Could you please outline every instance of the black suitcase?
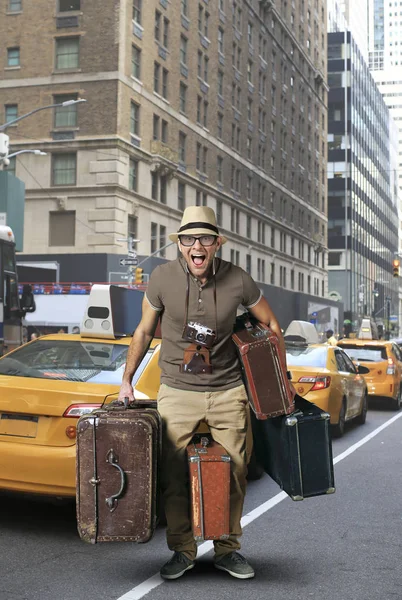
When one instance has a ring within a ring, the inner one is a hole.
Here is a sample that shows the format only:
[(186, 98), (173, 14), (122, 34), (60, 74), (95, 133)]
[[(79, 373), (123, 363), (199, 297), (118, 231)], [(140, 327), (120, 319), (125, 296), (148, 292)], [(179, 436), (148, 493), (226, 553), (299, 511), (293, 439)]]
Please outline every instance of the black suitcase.
[(297, 501), (309, 497), (334, 493), (335, 489), (331, 438), (330, 431), (330, 415), (301, 397), (296, 395), (294, 413), (269, 419), (264, 421), (258, 420), (252, 415), (254, 446), (257, 459), (264, 469), (293, 500)]
[(156, 527), (158, 510), (158, 482), (161, 448), (161, 417), (155, 408), (142, 408), (134, 403), (133, 407), (100, 409), (81, 417), (77, 426), (77, 460), (76, 464), (77, 484), (77, 516), (78, 532), (83, 540), (91, 543), (116, 541), (145, 542), (150, 540)]

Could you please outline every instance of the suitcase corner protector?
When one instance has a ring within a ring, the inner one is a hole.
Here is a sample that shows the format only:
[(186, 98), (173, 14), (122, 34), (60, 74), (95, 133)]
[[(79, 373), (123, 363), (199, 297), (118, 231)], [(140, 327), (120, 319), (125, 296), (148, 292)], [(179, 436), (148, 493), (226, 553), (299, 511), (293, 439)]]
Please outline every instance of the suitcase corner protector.
[(291, 495), (291, 499), (294, 501), (302, 501), (304, 499), (303, 496), (297, 495)]
[(188, 461), (191, 463), (198, 463), (200, 462), (200, 458), (197, 454), (196, 456), (192, 456), (188, 458)]
[(329, 488), (328, 489), (326, 493), (328, 494), (332, 494), (335, 493), (336, 489), (335, 487), (331, 487)]
[(297, 425), (298, 421), (296, 417), (294, 416), (290, 416), (286, 418), (285, 423), (288, 426), (293, 426)]
[(202, 542), (204, 541), (204, 537), (201, 535), (194, 535), (194, 538), (196, 542)]

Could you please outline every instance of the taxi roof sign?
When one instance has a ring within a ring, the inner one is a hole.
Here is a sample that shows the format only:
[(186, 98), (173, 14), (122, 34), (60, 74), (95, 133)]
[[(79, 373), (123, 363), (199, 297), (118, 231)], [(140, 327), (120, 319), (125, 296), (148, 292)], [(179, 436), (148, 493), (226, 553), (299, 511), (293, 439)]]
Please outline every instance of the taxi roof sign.
[(83, 337), (90, 337), (108, 339), (114, 339), (120, 337), (131, 336), (137, 327), (141, 319), (142, 311), (142, 304), (144, 292), (136, 289), (132, 289), (115, 285), (106, 285), (94, 284), (91, 289), (89, 296), (87, 305), (82, 322), (80, 332)]

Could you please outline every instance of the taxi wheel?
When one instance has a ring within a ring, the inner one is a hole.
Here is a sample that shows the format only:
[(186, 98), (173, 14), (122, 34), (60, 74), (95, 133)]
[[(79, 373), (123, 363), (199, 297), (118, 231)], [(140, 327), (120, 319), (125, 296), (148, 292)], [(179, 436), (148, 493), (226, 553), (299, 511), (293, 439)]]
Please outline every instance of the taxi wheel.
[(367, 391), (363, 399), (361, 413), (355, 418), (356, 423), (363, 425), (366, 421), (367, 412), (368, 408), (368, 400)]
[(337, 424), (333, 426), (332, 430), (334, 438), (335, 437), (342, 437), (344, 433), (346, 414), (346, 398), (343, 398), (342, 404), (339, 415), (339, 419)]
[(391, 406), (393, 410), (398, 411), (400, 410), (402, 402), (402, 387), (401, 385), (398, 391), (397, 397), (390, 402), (392, 402)]

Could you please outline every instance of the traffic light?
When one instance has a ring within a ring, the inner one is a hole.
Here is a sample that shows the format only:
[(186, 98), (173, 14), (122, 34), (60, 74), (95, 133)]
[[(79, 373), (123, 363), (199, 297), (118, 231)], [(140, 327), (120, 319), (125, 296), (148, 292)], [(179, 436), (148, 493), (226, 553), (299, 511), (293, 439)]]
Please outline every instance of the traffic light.
[(140, 284), (143, 283), (144, 276), (143, 274), (143, 270), (141, 267), (137, 267), (135, 270), (135, 282), (136, 284)]
[(393, 277), (399, 277), (400, 260), (398, 259), (394, 259), (393, 262)]

